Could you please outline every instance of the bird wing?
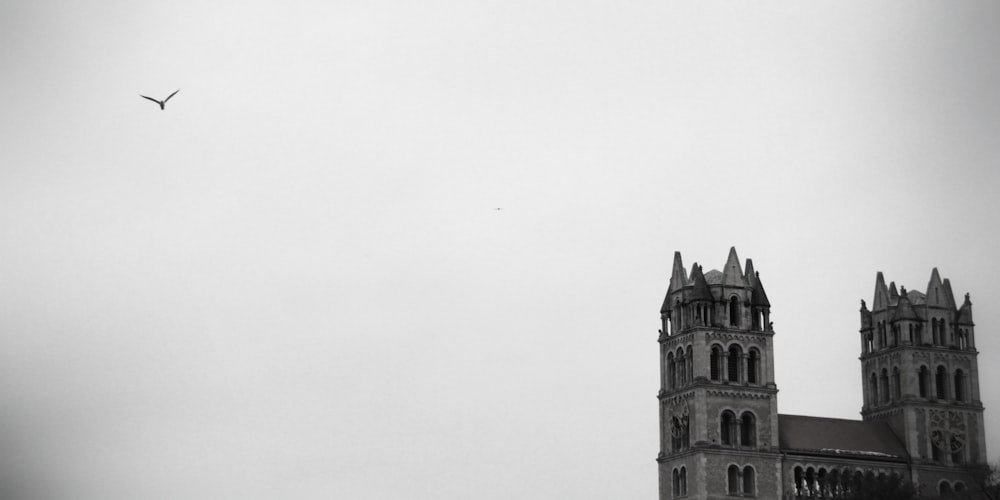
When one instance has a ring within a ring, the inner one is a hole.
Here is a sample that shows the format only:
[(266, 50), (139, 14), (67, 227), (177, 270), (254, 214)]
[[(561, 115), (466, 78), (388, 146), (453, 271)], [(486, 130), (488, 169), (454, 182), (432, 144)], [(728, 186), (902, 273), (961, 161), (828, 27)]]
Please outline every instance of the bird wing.
[(150, 100), (158, 104), (160, 104), (160, 101), (157, 100), (147, 96), (141, 95), (139, 96), (149, 100)]
[(176, 90), (165, 99), (164, 100), (163, 102), (165, 103), (172, 97), (179, 92), (179, 88), (178, 90)]

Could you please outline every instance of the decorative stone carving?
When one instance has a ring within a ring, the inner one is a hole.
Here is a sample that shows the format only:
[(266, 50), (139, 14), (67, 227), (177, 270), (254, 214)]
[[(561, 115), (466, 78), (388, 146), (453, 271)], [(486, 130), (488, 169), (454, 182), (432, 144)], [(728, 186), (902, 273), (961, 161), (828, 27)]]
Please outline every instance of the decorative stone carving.
[(689, 433), (690, 415), (689, 407), (686, 401), (678, 401), (670, 408), (671, 422), (670, 430), (671, 436), (675, 439), (680, 439)]
[(967, 438), (966, 424), (964, 416), (961, 412), (949, 410), (930, 410), (930, 416), (931, 442), (937, 448), (947, 453), (956, 453), (964, 448)]

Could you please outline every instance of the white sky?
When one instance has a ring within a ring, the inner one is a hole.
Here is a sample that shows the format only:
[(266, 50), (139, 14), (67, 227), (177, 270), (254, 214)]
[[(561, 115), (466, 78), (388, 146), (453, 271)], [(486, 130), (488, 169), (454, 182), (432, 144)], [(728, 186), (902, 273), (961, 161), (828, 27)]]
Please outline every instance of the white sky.
[[(859, 299), (871, 300), (877, 270), (898, 284), (923, 291), (935, 265), (958, 295), (973, 294), (987, 422), (999, 416), (1000, 304), (996, 190), (1000, 185), (1000, 4), (993, 2), (694, 2), (642, 1), (420, 2), (0, 1), (0, 363), (0, 481), (7, 495), (36, 499), (555, 499), (656, 498), (658, 315), (675, 249), (691, 264), (721, 269), (730, 246), (755, 263), (773, 306), (780, 412), (859, 419)], [(181, 88), (163, 112), (137, 94), (162, 97)], [(1000, 427), (987, 428), (991, 457), (1000, 455)]]

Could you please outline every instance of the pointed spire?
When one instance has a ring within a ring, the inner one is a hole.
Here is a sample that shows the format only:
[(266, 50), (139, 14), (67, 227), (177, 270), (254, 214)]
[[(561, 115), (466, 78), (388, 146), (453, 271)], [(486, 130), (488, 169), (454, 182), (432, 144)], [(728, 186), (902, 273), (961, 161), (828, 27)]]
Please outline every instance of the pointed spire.
[(747, 282), (745, 281), (738, 257), (735, 250), (735, 247), (731, 247), (727, 261), (723, 270), (723, 285), (730, 286), (746, 286)]
[(943, 287), (937, 267), (933, 268), (931, 276), (929, 280), (926, 292), (926, 303), (928, 306), (947, 307), (946, 293)]
[(945, 291), (945, 299), (948, 306), (952, 311), (957, 308), (954, 297), (949, 279), (944, 279), (943, 283), (943, 287)]
[[(755, 271), (752, 260), (748, 258), (745, 264), (745, 273), (743, 277), (744, 281), (752, 287), (751, 298), (751, 304), (755, 306), (760, 306), (769, 307), (770, 305), (759, 278), (759, 272)], [(734, 255), (733, 250), (731, 250), (731, 255)], [(730, 266), (727, 263), (727, 268)]]
[(760, 306), (771, 307), (758, 273), (756, 273), (753, 283), (752, 298), (751, 300), (753, 305)]
[(686, 283), (685, 276), (685, 271), (682, 263), (681, 254), (679, 251), (675, 251), (674, 256), (672, 270), (667, 292), (660, 310), (662, 315), (670, 310), (670, 295), (684, 287)]
[(709, 289), (702, 271), (702, 267), (696, 265), (692, 271), (692, 279), (693, 289), (691, 295), (689, 296), (689, 300), (694, 301), (713, 301), (714, 299)]
[(966, 292), (964, 302), (959, 310), (957, 320), (957, 324), (968, 325), (974, 325), (972, 317), (972, 304), (970, 298), (970, 294)]
[(679, 251), (675, 251), (674, 256), (671, 276), (667, 292), (669, 294), (684, 287), (686, 283), (685, 276), (685, 271), (682, 262), (681, 254)]
[(872, 311), (878, 311), (885, 310), (888, 306), (889, 300), (887, 288), (884, 279), (883, 273), (880, 270), (877, 274)]
[(889, 298), (890, 305), (894, 305), (898, 301), (899, 295), (897, 291), (894, 281), (890, 282), (888, 294)]

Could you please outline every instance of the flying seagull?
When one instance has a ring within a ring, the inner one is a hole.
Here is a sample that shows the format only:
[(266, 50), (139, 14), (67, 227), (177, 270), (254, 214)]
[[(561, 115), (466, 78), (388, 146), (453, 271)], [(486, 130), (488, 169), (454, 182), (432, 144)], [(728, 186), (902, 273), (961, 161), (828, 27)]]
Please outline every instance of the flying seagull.
[(147, 99), (156, 103), (160, 106), (161, 110), (165, 110), (165, 103), (172, 97), (179, 92), (179, 88), (171, 94), (165, 99), (161, 101), (153, 98), (142, 95), (139, 96)]

